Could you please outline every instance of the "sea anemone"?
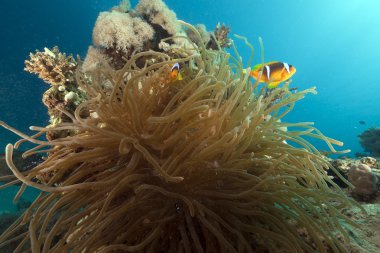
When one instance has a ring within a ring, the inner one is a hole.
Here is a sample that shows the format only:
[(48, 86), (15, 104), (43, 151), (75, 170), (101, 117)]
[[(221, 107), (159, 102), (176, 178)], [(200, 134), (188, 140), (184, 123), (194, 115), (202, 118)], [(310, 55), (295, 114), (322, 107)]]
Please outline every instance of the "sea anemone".
[[(340, 210), (352, 204), (326, 174), (329, 164), (303, 136), (314, 137), (325, 141), (334, 152), (332, 144), (342, 144), (324, 136), (308, 122), (288, 123), (281, 120), (306, 93), (316, 93), (314, 88), (294, 93), (289, 91), (287, 84), (268, 93), (256, 83), (252, 83), (239, 55), (233, 56), (221, 50), (207, 50), (197, 29), (183, 22), (199, 39), (199, 47), (194, 46), (196, 53), (186, 58), (173, 59), (165, 53), (150, 51), (133, 54), (121, 70), (115, 70), (104, 62), (88, 75), (77, 71), (77, 82), (89, 99), (77, 107), (73, 116), (62, 109), (73, 121), (59, 124), (51, 128), (30, 127), (38, 133), (29, 137), (1, 121), (1, 125), (37, 146), (24, 153), (25, 157), (37, 153), (48, 153), (46, 160), (26, 172), (20, 172), (12, 162), (13, 144), (6, 146), (6, 160), (16, 179), (8, 184), (23, 182), (18, 197), (27, 185), (39, 189), (41, 193), (21, 218), (0, 236), (0, 247), (15, 240), (21, 240), (16, 251), (30, 247), (33, 252), (270, 252), (345, 252), (344, 242), (336, 239), (336, 233), (348, 240), (348, 235), (339, 223), (339, 219), (346, 219)], [(74, 135), (47, 141), (40, 138), (46, 131), (72, 130)], [(183, 80), (169, 81), (170, 68), (176, 62), (180, 63)], [(148, 59), (144, 66), (135, 63), (141, 58)], [(24, 226), (28, 226), (28, 232), (21, 232)]]

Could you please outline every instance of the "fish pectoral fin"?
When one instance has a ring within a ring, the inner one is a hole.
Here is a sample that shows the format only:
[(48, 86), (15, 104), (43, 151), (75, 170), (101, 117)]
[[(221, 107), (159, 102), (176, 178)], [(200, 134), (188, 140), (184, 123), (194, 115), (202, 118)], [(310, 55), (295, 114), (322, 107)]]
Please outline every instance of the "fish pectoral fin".
[(282, 81), (279, 81), (275, 82), (269, 82), (268, 84), (268, 88), (271, 89), (276, 88), (281, 82)]

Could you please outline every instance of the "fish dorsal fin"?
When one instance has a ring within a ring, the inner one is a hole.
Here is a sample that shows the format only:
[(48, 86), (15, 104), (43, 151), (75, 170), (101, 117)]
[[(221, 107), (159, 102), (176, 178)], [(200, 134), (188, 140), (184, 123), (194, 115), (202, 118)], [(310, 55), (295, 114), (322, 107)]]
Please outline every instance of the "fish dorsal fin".
[(287, 72), (290, 73), (290, 68), (289, 64), (284, 62), (283, 64)]
[(264, 64), (269, 65), (276, 63), (279, 63), (279, 61), (271, 61)]
[(258, 70), (264, 66), (262, 65), (266, 66), (269, 65), (269, 66), (275, 63), (279, 63), (279, 61), (270, 61), (268, 62), (256, 64), (257, 65), (253, 66), (252, 71)]
[(180, 66), (179, 67), (179, 63), (176, 63), (172, 66), (171, 71), (172, 71), (176, 69), (179, 70)]
[(267, 79), (270, 80), (270, 69), (269, 65), (265, 65), (266, 72), (267, 76)]
[(261, 63), (257, 64), (253, 66), (252, 70), (256, 70), (260, 68), (264, 65), (264, 66), (266, 65), (270, 65), (274, 63), (278, 63), (278, 61), (269, 61), (271, 62)]

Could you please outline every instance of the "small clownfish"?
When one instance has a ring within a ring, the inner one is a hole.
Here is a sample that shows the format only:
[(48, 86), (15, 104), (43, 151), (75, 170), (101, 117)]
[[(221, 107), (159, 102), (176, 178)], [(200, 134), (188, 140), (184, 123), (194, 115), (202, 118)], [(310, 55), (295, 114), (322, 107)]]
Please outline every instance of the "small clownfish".
[(295, 67), (289, 64), (284, 62), (273, 61), (266, 63), (262, 64), (258, 64), (254, 66), (250, 73), (250, 76), (257, 80), (262, 69), (262, 73), (260, 77), (259, 82), (264, 82), (268, 84), (268, 88), (272, 89), (277, 87), (280, 83), (285, 81), (289, 79), (296, 71)]
[(180, 68), (180, 67), (178, 63), (176, 63), (172, 66), (169, 78), (170, 82), (175, 82), (173, 81), (181, 80), (183, 79), (181, 74), (179, 70)]

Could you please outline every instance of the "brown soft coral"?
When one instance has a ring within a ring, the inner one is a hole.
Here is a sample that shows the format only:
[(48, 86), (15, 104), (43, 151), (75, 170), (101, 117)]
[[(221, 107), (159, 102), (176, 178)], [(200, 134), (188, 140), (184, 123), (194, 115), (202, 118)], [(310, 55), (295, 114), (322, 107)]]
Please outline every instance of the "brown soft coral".
[(214, 36), (210, 38), (212, 38), (207, 45), (208, 48), (216, 50), (218, 49), (218, 45), (222, 48), (230, 48), (232, 44), (232, 42), (230, 38), (228, 36), (231, 30), (230, 27), (227, 26), (223, 24), (218, 23), (213, 33)]
[(131, 4), (129, 0), (121, 0), (118, 6), (114, 6), (111, 10), (112, 11), (124, 12), (125, 13), (130, 11), (131, 9)]
[(143, 48), (144, 43), (153, 38), (154, 34), (154, 31), (150, 25), (138, 17), (133, 17), (128, 13), (123, 13), (116, 11), (110, 12), (102, 12), (98, 17), (93, 32), (93, 41), (96, 46), (107, 49), (112, 48), (123, 51), (126, 53), (131, 49), (140, 50)]
[[(195, 27), (201, 37), (202, 41), (200, 42), (207, 45), (211, 38), (211, 34), (207, 31), (206, 26), (203, 24), (197, 24)], [(201, 43), (198, 41), (199, 39), (197, 35), (193, 30), (187, 28), (186, 33), (189, 39), (193, 42), (197, 44)]]
[(36, 74), (47, 83), (58, 86), (74, 80), (74, 75), (77, 64), (75, 60), (72, 55), (66, 56), (66, 54), (59, 51), (58, 47), (55, 47), (51, 50), (45, 47), (43, 52), (36, 50), (36, 53), (30, 53), (30, 60), (25, 60), (25, 70), (31, 73)]
[(94, 71), (97, 67), (98, 64), (102, 62), (107, 62), (107, 58), (105, 54), (100, 49), (93, 46), (90, 46), (88, 49), (86, 57), (81, 67), (81, 70), (84, 72), (89, 72)]
[(134, 12), (121, 12), (127, 7), (117, 6), (108, 12), (101, 12), (98, 17), (93, 32), (93, 41), (94, 47), (89, 48), (82, 70), (86, 72), (91, 70), (95, 67), (92, 63), (100, 60), (105, 61), (112, 65), (114, 68), (119, 69), (125, 64), (125, 60), (127, 59), (135, 52), (145, 51), (152, 47), (152, 41), (154, 40), (156, 32), (152, 26), (142, 18), (132, 13)]
[(181, 28), (177, 20), (176, 14), (166, 6), (166, 4), (161, 0), (141, 0), (135, 8), (136, 12), (154, 24), (159, 25), (170, 34), (174, 35), (181, 31)]

